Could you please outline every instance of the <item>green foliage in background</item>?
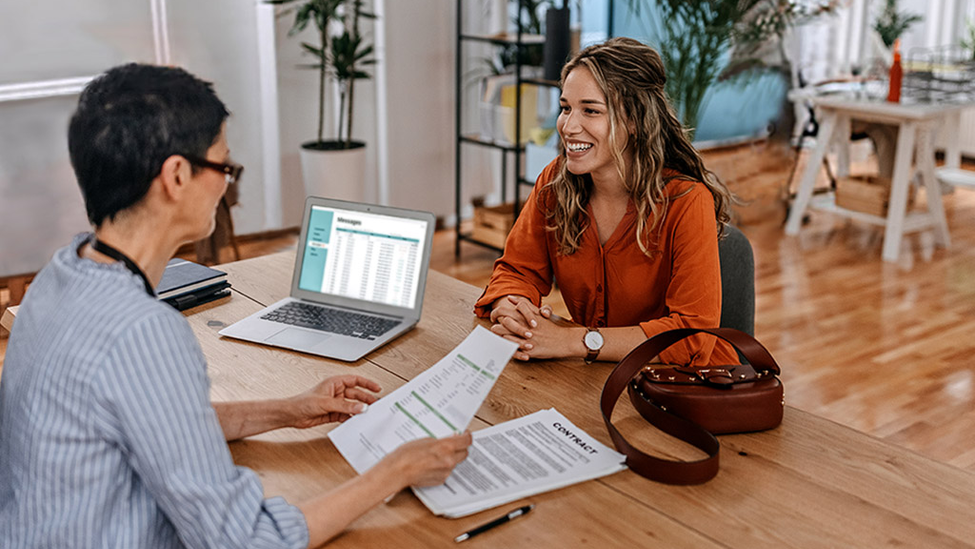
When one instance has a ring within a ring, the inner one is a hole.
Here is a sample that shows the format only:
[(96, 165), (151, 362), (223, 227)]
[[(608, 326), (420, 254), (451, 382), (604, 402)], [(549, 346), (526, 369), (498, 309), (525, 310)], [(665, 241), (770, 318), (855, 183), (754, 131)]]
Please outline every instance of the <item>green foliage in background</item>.
[(971, 60), (975, 62), (975, 23), (971, 20), (966, 20), (966, 34), (968, 35), (962, 38), (960, 43), (961, 47), (971, 52)]
[[(656, 37), (667, 75), (666, 92), (675, 105), (685, 126), (693, 130), (696, 126), (708, 92), (717, 83), (763, 72), (776, 72), (790, 80), (791, 68), (783, 46), (784, 37), (790, 29), (819, 15), (833, 11), (840, 0), (826, 0), (812, 3), (793, 0), (656, 0), (658, 16), (653, 21), (640, 13), (646, 0), (628, 0), (628, 7), (635, 16), (645, 22), (656, 24), (649, 34)], [(724, 64), (730, 52), (730, 62)]]
[(885, 4), (873, 27), (880, 35), (884, 43), (888, 48), (892, 46), (897, 38), (901, 36), (909, 27), (915, 23), (924, 20), (921, 15), (897, 11), (897, 0), (885, 0)]

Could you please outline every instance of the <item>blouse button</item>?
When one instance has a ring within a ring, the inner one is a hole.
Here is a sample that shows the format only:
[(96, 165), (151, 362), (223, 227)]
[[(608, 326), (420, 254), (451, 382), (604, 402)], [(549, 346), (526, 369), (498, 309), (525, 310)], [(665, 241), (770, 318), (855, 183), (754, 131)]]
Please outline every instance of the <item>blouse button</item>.
[(601, 284), (597, 284), (596, 288), (597, 292), (602, 292), (603, 290), (603, 288)]
[(598, 327), (603, 327), (605, 326), (605, 322), (601, 319), (596, 321), (596, 323)]

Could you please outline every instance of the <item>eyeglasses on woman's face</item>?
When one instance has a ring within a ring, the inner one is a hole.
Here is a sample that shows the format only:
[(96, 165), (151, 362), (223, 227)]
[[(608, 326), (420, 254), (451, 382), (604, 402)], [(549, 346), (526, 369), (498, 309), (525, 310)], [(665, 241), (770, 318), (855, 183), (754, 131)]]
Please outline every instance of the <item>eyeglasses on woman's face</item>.
[(211, 169), (224, 173), (228, 184), (231, 185), (237, 182), (241, 176), (244, 168), (241, 165), (232, 163), (219, 163), (211, 161), (191, 155), (183, 155), (190, 163), (199, 167)]

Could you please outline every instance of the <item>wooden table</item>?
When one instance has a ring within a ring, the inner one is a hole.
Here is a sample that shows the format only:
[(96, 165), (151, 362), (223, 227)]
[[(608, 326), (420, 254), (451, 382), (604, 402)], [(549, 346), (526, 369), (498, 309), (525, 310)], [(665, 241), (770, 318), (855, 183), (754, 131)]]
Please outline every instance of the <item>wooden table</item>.
[[(934, 133), (945, 120), (960, 117), (960, 112), (972, 104), (908, 104), (862, 99), (802, 94), (801, 98), (815, 105), (820, 117), (820, 127), (816, 145), (807, 163), (786, 223), (786, 234), (798, 235), (807, 206), (828, 211), (885, 227), (882, 256), (885, 261), (893, 262), (897, 260), (903, 234), (930, 228), (934, 230), (935, 242), (945, 248), (951, 244), (942, 201), (940, 186), (936, 177), (934, 163)], [(813, 193), (816, 177), (824, 157), (831, 146), (836, 145), (840, 159), (839, 176), (848, 176), (848, 149), (851, 132), (851, 124), (853, 120), (894, 125), (899, 129), (893, 160), (893, 171), (888, 209), (886, 218), (836, 207), (833, 195), (813, 202)], [(907, 208), (912, 159), (915, 155), (919, 173), (926, 191), (927, 211), (907, 213)], [(949, 123), (949, 131), (953, 130), (957, 135), (957, 127)]]
[[(454, 547), (453, 536), (528, 501), (537, 505), (530, 515), (464, 543), (470, 547), (658, 547), (675, 548), (888, 547), (975, 547), (975, 474), (942, 464), (787, 405), (783, 424), (775, 431), (722, 437), (721, 470), (716, 478), (701, 486), (670, 486), (651, 482), (628, 471), (544, 494), (454, 521), (434, 516), (408, 491), (366, 514), (332, 544), (337, 547)], [(208, 359), (214, 400), (272, 398), (300, 392), (326, 376), (351, 372), (377, 379), (387, 393), (428, 367), (459, 343), (479, 321), (470, 312), (481, 290), (436, 272), (430, 273), (422, 319), (417, 328), (356, 363), (350, 364), (218, 337), (217, 331), (288, 294), (293, 252), (222, 265), (233, 285), (233, 296), (186, 313)], [(584, 430), (611, 446), (598, 409), (599, 391), (613, 364), (585, 365), (582, 360), (510, 362), (476, 417), (472, 430), (553, 406)], [(294, 503), (324, 492), (356, 474), (325, 437), (329, 426), (302, 431), (280, 430), (230, 444), (236, 462), (254, 469), (263, 481), (267, 496), (282, 495)], [(614, 420), (629, 439), (660, 455), (693, 458), (698, 451), (653, 432), (625, 401), (618, 406)]]

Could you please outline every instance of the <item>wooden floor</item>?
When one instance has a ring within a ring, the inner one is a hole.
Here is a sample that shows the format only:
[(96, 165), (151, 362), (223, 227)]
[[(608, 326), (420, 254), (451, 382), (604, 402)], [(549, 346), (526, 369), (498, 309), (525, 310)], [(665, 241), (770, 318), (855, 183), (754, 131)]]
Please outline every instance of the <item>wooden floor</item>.
[[(741, 227), (755, 248), (757, 301), (756, 335), (775, 355), (783, 369), (787, 403), (960, 467), (975, 471), (975, 415), (975, 191), (958, 190), (944, 199), (953, 243), (949, 250), (932, 248), (930, 235), (916, 234), (905, 239), (899, 264), (881, 262), (882, 229), (816, 212), (797, 238), (783, 235), (781, 213), (766, 213), (767, 220)], [(464, 242), (460, 261), (455, 261), (453, 230), (437, 232), (433, 247), (432, 268), (480, 287), (487, 282), (496, 253)], [(294, 246), (295, 236), (287, 236), (253, 244), (242, 250), (245, 258)], [(7, 340), (0, 339), (0, 365)]]

